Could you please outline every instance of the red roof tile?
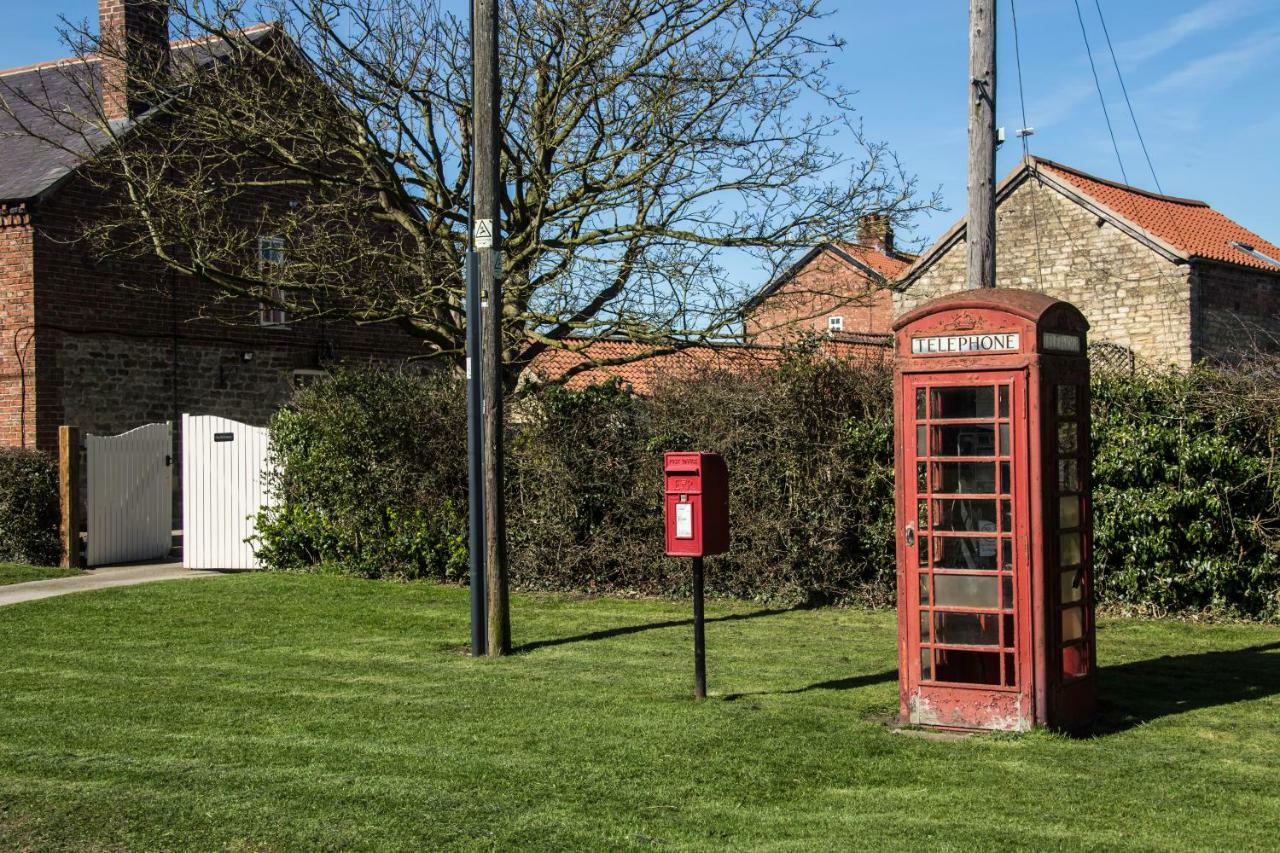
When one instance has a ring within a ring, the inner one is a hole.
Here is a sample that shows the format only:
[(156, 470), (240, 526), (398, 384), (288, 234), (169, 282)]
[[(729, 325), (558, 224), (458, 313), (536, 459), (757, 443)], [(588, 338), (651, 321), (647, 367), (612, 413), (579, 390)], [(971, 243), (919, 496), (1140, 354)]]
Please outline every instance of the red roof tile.
[[(777, 365), (786, 351), (780, 347), (733, 344), (691, 346), (673, 353), (650, 355), (656, 348), (651, 345), (619, 340), (601, 340), (588, 343), (582, 350), (549, 349), (534, 359), (530, 370), (541, 380), (556, 381), (571, 369), (592, 361), (604, 362), (619, 359), (633, 359), (623, 364), (594, 366), (574, 375), (565, 382), (566, 388), (579, 389), (617, 379), (634, 393), (643, 396), (649, 395), (665, 380), (693, 377), (708, 372), (747, 374)], [(851, 338), (843, 340), (825, 340), (820, 343), (822, 351), (836, 358), (872, 364), (887, 363), (892, 353), (886, 340), (870, 338), (864, 340)]]
[(1280, 248), (1210, 207), (1206, 202), (1154, 194), (1134, 187), (1105, 180), (1041, 158), (1034, 158), (1038, 168), (1059, 178), (1158, 239), (1189, 256), (1216, 260), (1280, 273), (1280, 268), (1232, 245), (1237, 242), (1253, 247), (1256, 251), (1280, 261)]
[(915, 260), (914, 256), (899, 253), (887, 254), (874, 247), (853, 243), (839, 243), (839, 249), (872, 269), (880, 275), (889, 280), (893, 280)]

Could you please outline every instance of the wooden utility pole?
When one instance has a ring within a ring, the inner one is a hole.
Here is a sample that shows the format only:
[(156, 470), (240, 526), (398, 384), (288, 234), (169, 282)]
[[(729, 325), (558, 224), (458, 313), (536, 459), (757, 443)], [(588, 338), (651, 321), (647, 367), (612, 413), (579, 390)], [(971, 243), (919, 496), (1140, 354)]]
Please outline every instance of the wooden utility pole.
[(499, 200), (500, 85), (498, 61), (498, 0), (473, 0), (472, 25), (473, 59), (473, 201), (472, 245), (477, 253), (476, 273), (482, 300), (483, 337), (480, 369), (484, 391), (482, 454), (487, 622), (487, 655), (496, 657), (510, 652), (510, 630), (505, 522), (502, 331), (503, 300), (501, 286), (501, 230)]
[(971, 289), (996, 287), (996, 212), (995, 191), (996, 149), (996, 0), (970, 0), (970, 105), (968, 131), (968, 209), (966, 230), (967, 240), (967, 271), (966, 286)]

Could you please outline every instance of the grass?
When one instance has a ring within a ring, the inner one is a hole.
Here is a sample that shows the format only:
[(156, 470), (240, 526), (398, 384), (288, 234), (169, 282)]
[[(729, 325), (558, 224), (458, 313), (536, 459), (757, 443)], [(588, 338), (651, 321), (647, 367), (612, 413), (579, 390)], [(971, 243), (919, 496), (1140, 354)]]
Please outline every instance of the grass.
[(8, 563), (0, 563), (0, 586), (48, 579), (78, 576), (83, 573), (81, 570)]
[(1101, 627), (1102, 685), (1109, 709), (1104, 734), (1080, 740), (1046, 733), (937, 742), (890, 733), (878, 720), (896, 707), (895, 630), (892, 614), (840, 609), (773, 613), (742, 604), (712, 603), (708, 631), (711, 700), (693, 704), (687, 603), (518, 596), (512, 612), (520, 653), (500, 661), (474, 660), (461, 653), (468, 636), (465, 590), (328, 578), (253, 574), (74, 595), (0, 609), (0, 849), (634, 849), (658, 845), (686, 849), (1273, 849), (1280, 830), (1280, 634), (1275, 627), (1108, 619)]

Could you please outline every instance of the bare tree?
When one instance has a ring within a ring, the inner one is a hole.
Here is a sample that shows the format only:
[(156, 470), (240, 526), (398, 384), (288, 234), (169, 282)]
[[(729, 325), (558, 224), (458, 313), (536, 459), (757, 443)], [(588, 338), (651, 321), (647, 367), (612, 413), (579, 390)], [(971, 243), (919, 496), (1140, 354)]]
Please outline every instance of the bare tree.
[[(623, 335), (663, 352), (735, 334), (747, 285), (727, 271), (749, 256), (769, 274), (817, 242), (854, 239), (859, 216), (873, 211), (903, 222), (938, 199), (921, 197), (887, 145), (864, 138), (849, 93), (826, 77), (843, 42), (816, 34), (825, 14), (820, 0), (508, 0), (502, 8), (504, 301), (507, 381), (547, 347), (577, 348), (590, 336)], [(207, 40), (194, 55), (221, 57), (215, 62), (176, 58), (145, 81), (156, 109), (125, 129), (91, 114), (58, 120), (83, 122), (86, 143), (98, 149), (96, 173), (120, 201), (86, 222), (86, 232), (102, 253), (159, 257), (173, 270), (214, 284), (224, 300), (275, 303), (299, 318), (340, 317), (364, 323), (394, 322), (423, 341), (425, 354), (459, 363), (463, 359), (462, 276), (470, 169), (469, 25), (429, 0), (279, 0), (250, 8), (238, 0), (174, 0), (171, 20), (183, 36)], [(81, 52), (111, 52), (86, 26), (68, 32)], [(277, 20), (272, 38), (248, 38), (243, 29), (255, 20)], [(265, 235), (281, 248), (280, 262), (264, 263), (255, 248)]]

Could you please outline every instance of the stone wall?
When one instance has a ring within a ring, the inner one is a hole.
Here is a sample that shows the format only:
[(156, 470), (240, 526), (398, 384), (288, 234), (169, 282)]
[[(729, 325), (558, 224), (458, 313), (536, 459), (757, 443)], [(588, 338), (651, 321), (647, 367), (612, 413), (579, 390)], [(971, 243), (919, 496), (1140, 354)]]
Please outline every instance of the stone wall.
[[(1192, 359), (1192, 299), (1189, 268), (1172, 262), (1052, 188), (1027, 179), (1000, 202), (997, 212), (997, 286), (1042, 292), (1075, 304), (1091, 322), (1090, 342), (1115, 344), (1133, 350), (1139, 361), (1160, 365), (1190, 366)], [(897, 316), (936, 296), (962, 289), (965, 284), (965, 242), (957, 241), (904, 291), (894, 294), (894, 309)]]
[(1196, 333), (1194, 343), (1198, 357), (1213, 359), (1232, 359), (1251, 350), (1280, 352), (1280, 275), (1234, 265), (1201, 262), (1197, 266), (1195, 278)]
[(780, 344), (809, 331), (822, 335), (828, 332), (828, 317), (843, 317), (843, 332), (888, 335), (891, 326), (892, 294), (882, 284), (829, 250), (822, 250), (750, 312), (745, 321), (745, 333), (749, 340), (761, 344)]

